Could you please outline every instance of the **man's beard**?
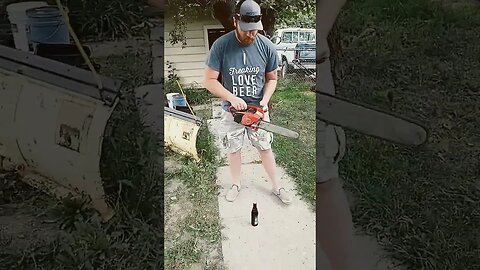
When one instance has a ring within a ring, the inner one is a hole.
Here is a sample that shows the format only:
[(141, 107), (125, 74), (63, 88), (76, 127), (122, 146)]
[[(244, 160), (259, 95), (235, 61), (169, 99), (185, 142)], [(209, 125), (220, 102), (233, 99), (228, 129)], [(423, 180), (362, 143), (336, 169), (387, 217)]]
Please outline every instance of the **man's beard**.
[(246, 36), (242, 39), (241, 35), (238, 29), (235, 29), (236, 35), (237, 38), (242, 45), (248, 45), (252, 43), (253, 43), (254, 39), (255, 38), (250, 38), (247, 36)]

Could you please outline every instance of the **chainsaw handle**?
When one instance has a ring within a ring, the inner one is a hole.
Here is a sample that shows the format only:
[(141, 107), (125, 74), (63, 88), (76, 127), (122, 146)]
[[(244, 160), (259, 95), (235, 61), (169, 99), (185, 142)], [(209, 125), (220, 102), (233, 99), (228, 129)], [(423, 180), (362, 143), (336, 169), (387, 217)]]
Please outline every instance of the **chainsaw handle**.
[(264, 118), (264, 113), (263, 109), (256, 106), (251, 105), (247, 105), (247, 109), (243, 110), (238, 110), (236, 109), (232, 106), (229, 107), (229, 111), (232, 115), (234, 119), (234, 122), (238, 123), (251, 128), (255, 130), (257, 129), (254, 125), (259, 123), (257, 122)]
[(259, 107), (251, 105), (247, 105), (247, 109), (243, 110), (238, 110), (236, 109), (232, 106), (229, 107), (229, 111), (230, 113), (245, 112), (249, 111), (249, 109), (251, 109), (255, 112), (260, 112), (263, 116), (264, 112), (263, 109)]

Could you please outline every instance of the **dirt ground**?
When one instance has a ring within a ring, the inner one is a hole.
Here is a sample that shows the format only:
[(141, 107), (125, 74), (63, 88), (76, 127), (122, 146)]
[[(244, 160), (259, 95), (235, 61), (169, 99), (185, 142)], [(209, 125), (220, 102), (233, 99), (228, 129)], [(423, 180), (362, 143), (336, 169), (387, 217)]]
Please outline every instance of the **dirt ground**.
[(61, 234), (61, 230), (59, 228), (57, 223), (54, 218), (47, 215), (42, 215), (38, 209), (31, 205), (25, 204), (4, 204), (0, 206), (0, 248), (8, 252), (11, 251), (15, 252), (47, 245), (57, 236)]
[[(166, 265), (172, 270), (177, 269), (195, 270), (208, 269), (216, 270), (222, 269), (222, 256), (220, 247), (194, 235), (187, 229), (192, 225), (188, 225), (196, 213), (196, 208), (203, 206), (195, 202), (195, 200), (192, 195), (192, 190), (183, 183), (181, 179), (171, 178), (167, 175), (185, 169), (182, 164), (166, 156), (165, 163), (166, 177), (165, 184), (165, 250), (172, 250), (171, 254), (175, 254), (174, 250), (182, 249), (182, 246), (191, 245), (195, 246), (191, 251), (200, 253), (200, 261), (194, 262), (189, 262), (190, 258), (176, 258), (176, 262), (182, 265), (170, 265), (167, 261)], [(184, 260), (181, 264), (177, 262)]]
[(51, 210), (55, 203), (52, 198), (47, 195), (37, 192), (28, 186), (20, 182), (18, 177), (14, 174), (0, 172), (0, 251), (7, 253), (16, 253), (46, 245), (62, 233), (57, 219)]

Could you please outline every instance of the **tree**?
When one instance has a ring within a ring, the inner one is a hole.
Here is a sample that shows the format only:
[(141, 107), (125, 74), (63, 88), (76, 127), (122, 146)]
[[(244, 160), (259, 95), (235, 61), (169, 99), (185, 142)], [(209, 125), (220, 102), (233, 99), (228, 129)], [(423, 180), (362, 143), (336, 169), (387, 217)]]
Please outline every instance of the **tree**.
[[(228, 32), (234, 29), (232, 16), (235, 8), (236, 0), (168, 0), (166, 6), (166, 13), (168, 17), (173, 19), (174, 26), (169, 34), (172, 44), (179, 42), (186, 43), (184, 35), (186, 28), (186, 24), (193, 21), (200, 16), (211, 15), (219, 21)], [(262, 9), (262, 21), (266, 35), (272, 35), (276, 22), (282, 22), (285, 26), (288, 22), (291, 26), (315, 27), (315, 0), (296, 1), (280, 0), (257, 0)], [(299, 22), (299, 17), (301, 22), (296, 25), (291, 24), (295, 22)]]

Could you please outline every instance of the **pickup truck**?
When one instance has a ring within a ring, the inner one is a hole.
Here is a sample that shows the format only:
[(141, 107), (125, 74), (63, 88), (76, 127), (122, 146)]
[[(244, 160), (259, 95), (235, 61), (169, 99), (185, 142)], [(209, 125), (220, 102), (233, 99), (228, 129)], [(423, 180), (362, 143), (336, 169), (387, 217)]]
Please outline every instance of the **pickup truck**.
[(296, 47), (295, 48), (294, 58), (292, 62), (296, 68), (306, 69), (311, 70), (315, 70), (316, 68), (316, 62), (315, 64), (316, 56), (316, 43), (312, 42), (307, 42), (303, 43), (298, 43)]
[[(296, 70), (300, 70), (304, 67), (294, 63), (294, 60), (299, 58), (311, 58), (312, 52), (312, 45), (313, 47), (313, 58), (315, 58), (315, 38), (316, 30), (309, 28), (283, 28), (275, 31), (271, 39), (271, 40), (276, 46), (277, 53), (281, 62), (281, 77), (284, 78), (286, 74)], [(315, 65), (306, 65), (306, 69), (315, 69)], [(306, 63), (306, 61), (300, 59), (300, 63)], [(304, 49), (309, 52), (299, 52)], [(310, 44), (308, 45), (298, 45), (300, 44)]]

